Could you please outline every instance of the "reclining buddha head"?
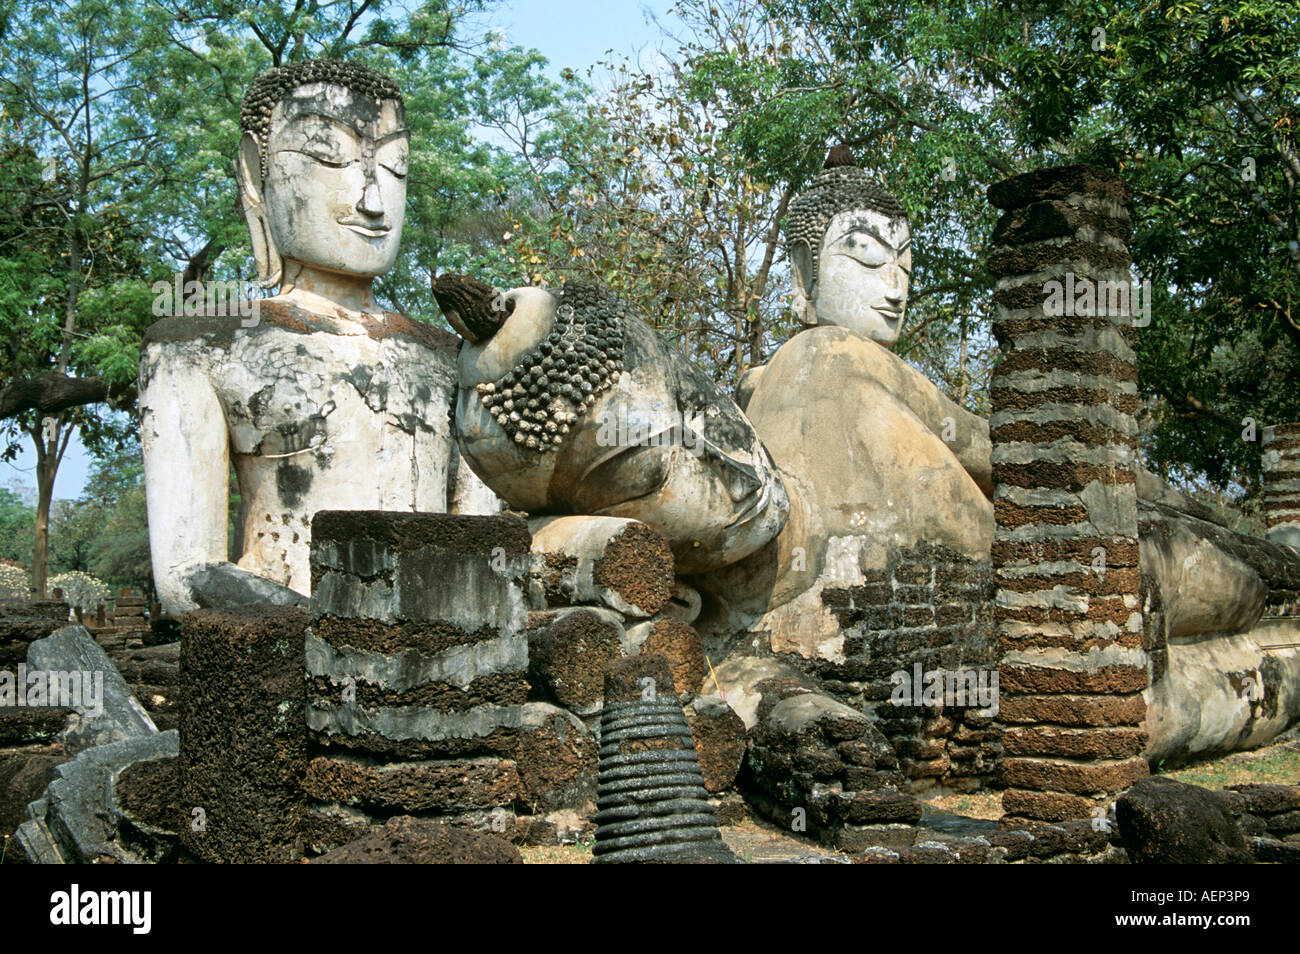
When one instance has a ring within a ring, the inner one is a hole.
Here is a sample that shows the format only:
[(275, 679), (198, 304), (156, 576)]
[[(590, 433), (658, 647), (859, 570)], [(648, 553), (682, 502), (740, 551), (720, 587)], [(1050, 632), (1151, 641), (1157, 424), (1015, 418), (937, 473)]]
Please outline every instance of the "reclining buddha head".
[(236, 173), (262, 286), (289, 289), (302, 269), (367, 279), (386, 273), (395, 262), (404, 219), (409, 138), (401, 95), (390, 78), (359, 64), (313, 59), (275, 68), (262, 73), (249, 88), (241, 107), (242, 136)]
[(911, 267), (910, 234), (906, 213), (898, 201), (855, 165), (849, 149), (839, 145), (831, 150), (824, 169), (790, 205), (787, 220), (787, 239), (792, 268), (795, 311), (806, 325), (838, 325), (854, 331), (890, 348), (897, 340), (904, 315)]

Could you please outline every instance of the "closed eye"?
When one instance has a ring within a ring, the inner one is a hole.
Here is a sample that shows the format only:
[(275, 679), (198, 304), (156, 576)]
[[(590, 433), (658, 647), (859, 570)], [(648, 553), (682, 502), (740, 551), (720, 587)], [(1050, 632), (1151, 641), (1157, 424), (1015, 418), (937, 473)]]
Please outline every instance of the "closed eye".
[(339, 156), (303, 149), (287, 149), (280, 152), (294, 152), (307, 157), (317, 163), (330, 168), (346, 168), (356, 160), (345, 159)]

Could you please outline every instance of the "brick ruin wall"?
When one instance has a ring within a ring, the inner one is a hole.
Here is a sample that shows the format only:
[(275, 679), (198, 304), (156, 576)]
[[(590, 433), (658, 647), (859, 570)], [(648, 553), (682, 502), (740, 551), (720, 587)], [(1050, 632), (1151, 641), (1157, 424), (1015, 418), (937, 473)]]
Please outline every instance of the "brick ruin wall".
[[(895, 704), (895, 673), (904, 673), (914, 683), (916, 671), (972, 672), (988, 681), (997, 668), (997, 650), (992, 631), (993, 578), (990, 563), (969, 559), (945, 547), (927, 544), (890, 551), (884, 568), (866, 572), (862, 585), (824, 590), (822, 603), (835, 615), (844, 634), (843, 661), (788, 659), (818, 679), (824, 689), (841, 701), (877, 720), (878, 728), (897, 752), (900, 771), (914, 791), (936, 786), (970, 792), (994, 784), (1001, 753), (1000, 730), (996, 716), (968, 696), (967, 705)], [(919, 689), (915, 701), (926, 702)]]

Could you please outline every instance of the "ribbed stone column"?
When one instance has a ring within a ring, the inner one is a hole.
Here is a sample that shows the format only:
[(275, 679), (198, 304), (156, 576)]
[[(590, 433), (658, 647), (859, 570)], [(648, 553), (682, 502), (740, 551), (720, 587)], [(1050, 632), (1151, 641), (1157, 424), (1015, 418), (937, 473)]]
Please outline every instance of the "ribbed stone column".
[(1265, 427), (1262, 432), (1262, 465), (1264, 514), (1268, 525), (1266, 536), (1270, 541), (1300, 549), (1300, 422)]
[(1005, 211), (994, 232), (988, 269), (996, 276), (994, 331), (1003, 355), (993, 375), (991, 433), (996, 530), (992, 556), (996, 582), (995, 612), (1001, 649), (999, 718), (1006, 724), (1003, 805), (1008, 814), (1049, 820), (1090, 816), (1104, 798), (1146, 775), (1143, 691), (1149, 683), (1141, 607), (1135, 473), (1137, 387), (1133, 316), (1118, 295), (1130, 288), (1128, 189), (1117, 176), (1082, 165), (1023, 174), (990, 187), (989, 200)]
[(735, 857), (722, 841), (699, 767), (690, 729), (678, 700), (666, 658), (661, 653), (619, 659), (607, 668), (601, 726), (598, 806), (593, 863), (735, 863)]

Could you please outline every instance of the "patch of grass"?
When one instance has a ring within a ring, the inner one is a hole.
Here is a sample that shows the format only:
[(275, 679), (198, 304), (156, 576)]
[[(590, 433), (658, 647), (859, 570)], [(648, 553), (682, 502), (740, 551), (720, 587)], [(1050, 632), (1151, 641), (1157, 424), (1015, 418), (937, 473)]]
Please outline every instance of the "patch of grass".
[(1196, 764), (1177, 770), (1159, 773), (1172, 779), (1212, 789), (1222, 789), (1245, 784), (1300, 784), (1300, 742), (1282, 742), (1253, 751), (1235, 753), (1219, 759)]
[(581, 843), (564, 845), (519, 847), (525, 864), (587, 864), (591, 859), (591, 843)]
[(971, 818), (994, 820), (1002, 817), (1001, 795), (997, 792), (983, 792), (971, 794), (955, 794), (924, 799), (925, 803), (937, 810)]

